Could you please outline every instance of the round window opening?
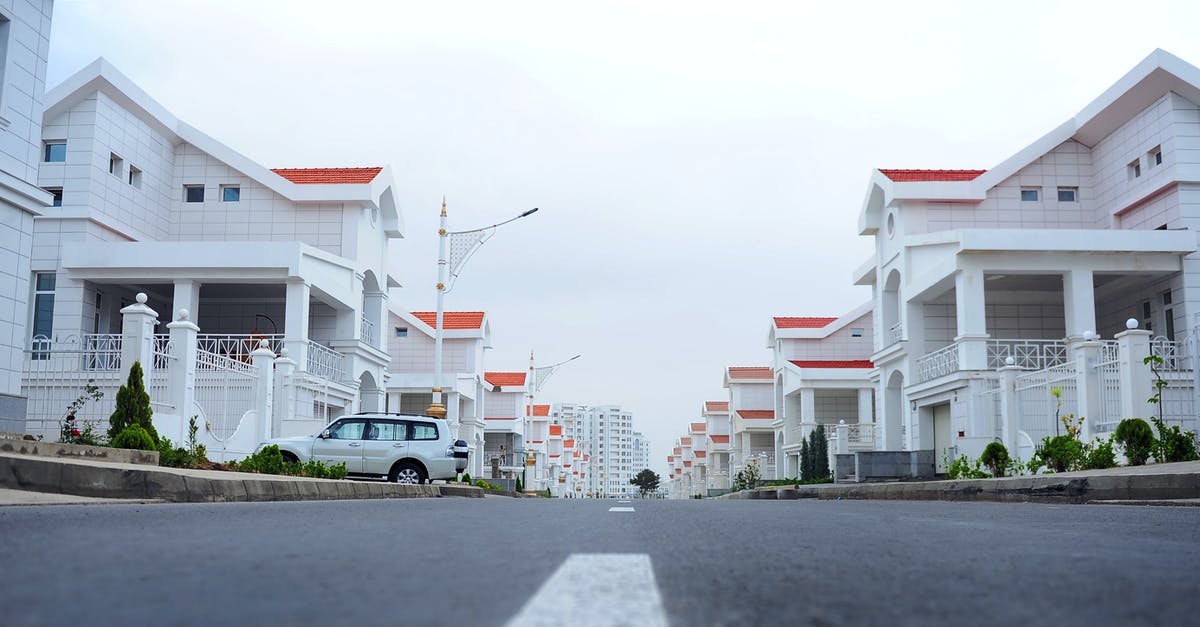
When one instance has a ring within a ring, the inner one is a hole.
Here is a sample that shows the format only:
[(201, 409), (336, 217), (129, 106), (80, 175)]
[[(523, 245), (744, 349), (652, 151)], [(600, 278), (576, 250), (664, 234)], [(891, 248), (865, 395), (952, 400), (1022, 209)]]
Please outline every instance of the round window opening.
[(889, 214), (887, 218), (886, 227), (887, 235), (890, 237), (894, 235), (895, 221), (894, 214)]

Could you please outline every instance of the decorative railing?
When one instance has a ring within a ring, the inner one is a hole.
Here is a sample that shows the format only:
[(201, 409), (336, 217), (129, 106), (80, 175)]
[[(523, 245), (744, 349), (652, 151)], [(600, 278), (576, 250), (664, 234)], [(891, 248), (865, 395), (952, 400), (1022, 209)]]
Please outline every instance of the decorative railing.
[(1163, 337), (1156, 337), (1151, 340), (1150, 347), (1150, 353), (1163, 359), (1162, 363), (1159, 367), (1160, 371), (1169, 372), (1178, 372), (1191, 369), (1190, 353), (1187, 341), (1173, 341)]
[(950, 374), (958, 370), (959, 362), (959, 346), (956, 342), (916, 359), (917, 376), (915, 382), (920, 383), (932, 380), (939, 377)]
[(230, 371), (252, 376), (256, 374), (253, 366), (245, 361), (233, 358), (205, 350), (197, 350), (197, 355), (196, 364), (198, 373), (208, 371)]
[[(875, 438), (875, 429), (876, 425), (873, 423), (854, 423), (846, 425), (847, 429), (847, 444), (853, 448), (870, 448), (874, 446)], [(834, 445), (839, 439), (839, 433), (840, 429), (838, 424), (825, 424), (827, 442)]]
[(224, 356), (243, 362), (249, 362), (251, 353), (258, 348), (261, 340), (267, 340), (269, 348), (278, 355), (283, 347), (283, 334), (197, 334), (197, 349)]
[(890, 346), (899, 342), (903, 339), (903, 322), (897, 322), (889, 327), (887, 337), (888, 342), (887, 346)]
[(1077, 413), (1077, 385), (1074, 365), (1067, 364), (1021, 374), (1016, 378), (1015, 387), (1020, 415), (1018, 427), (1036, 442), (1040, 442), (1043, 437), (1055, 435), (1062, 432), (1063, 426), (1058, 422), (1062, 415)]
[(211, 435), (219, 441), (229, 441), (237, 431), (247, 413), (254, 408), (257, 379), (257, 373), (252, 365), (241, 360), (199, 349), (196, 356), (195, 403), (200, 409), (208, 424)]
[(372, 346), (375, 346), (377, 341), (375, 324), (364, 315), (361, 319), (360, 329), (361, 331), (361, 340), (366, 343)]
[(309, 340), (307, 352), (307, 371), (311, 374), (334, 381), (344, 381), (346, 376), (345, 369), (345, 356), (325, 346)]
[(992, 339), (987, 342), (988, 369), (996, 369), (1008, 365), (1007, 358), (1013, 358), (1013, 365), (1026, 369), (1039, 370), (1065, 363), (1067, 359), (1067, 344), (1064, 340), (1042, 339)]

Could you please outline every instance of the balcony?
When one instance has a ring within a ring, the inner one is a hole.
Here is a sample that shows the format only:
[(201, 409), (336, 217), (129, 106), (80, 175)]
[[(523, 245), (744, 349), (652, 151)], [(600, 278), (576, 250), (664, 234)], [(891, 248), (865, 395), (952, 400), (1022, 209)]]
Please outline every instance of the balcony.
[[(986, 343), (986, 365), (980, 369), (997, 369), (1006, 365), (1009, 358), (1013, 359), (1013, 365), (1029, 370), (1041, 370), (1066, 363), (1068, 356), (1067, 342), (1059, 339), (988, 339)], [(915, 362), (915, 379), (917, 383), (922, 383), (959, 371), (961, 361), (960, 350), (961, 342), (956, 342), (920, 357)]]
[(897, 322), (889, 327), (885, 336), (886, 341), (885, 348), (900, 342), (903, 338), (903, 322)]
[(375, 324), (364, 316), (361, 319), (360, 329), (361, 333), (361, 340), (365, 343), (371, 346), (377, 346), (377, 340)]

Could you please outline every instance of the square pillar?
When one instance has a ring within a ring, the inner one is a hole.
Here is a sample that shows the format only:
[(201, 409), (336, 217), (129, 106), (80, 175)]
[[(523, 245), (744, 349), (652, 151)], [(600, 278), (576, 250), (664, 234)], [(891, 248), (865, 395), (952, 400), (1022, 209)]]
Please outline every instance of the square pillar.
[(874, 406), (874, 390), (870, 388), (861, 388), (857, 390), (857, 422), (861, 424), (870, 423), (874, 422), (873, 412)]
[(255, 433), (254, 442), (262, 441), (270, 433), (273, 416), (274, 375), (275, 353), (264, 345), (251, 352), (251, 362), (257, 373), (257, 379), (255, 389), (255, 403), (256, 421), (254, 425)]
[(173, 300), (173, 309), (174, 313), (171, 317), (175, 320), (179, 320), (179, 315), (181, 311), (186, 309), (190, 314), (193, 319), (198, 318), (199, 308), (199, 295), (201, 286), (200, 282), (193, 280), (176, 280), (174, 283)]
[(1114, 336), (1118, 343), (1119, 355), (1119, 374), (1121, 385), (1121, 417), (1142, 417), (1157, 416), (1157, 406), (1147, 401), (1154, 393), (1153, 377), (1148, 366), (1144, 363), (1144, 359), (1150, 355), (1150, 346), (1151, 332), (1136, 328), (1138, 321), (1131, 318), (1127, 323), (1127, 330)]
[(153, 364), (153, 349), (154, 327), (157, 322), (157, 312), (147, 306), (147, 295), (139, 292), (136, 296), (136, 303), (119, 310), (122, 316), (121, 383), (124, 384), (128, 377), (134, 362), (140, 362), (143, 374), (144, 385), (148, 390)]
[(1066, 333), (1068, 340), (1077, 339), (1083, 339), (1085, 333), (1096, 331), (1095, 298), (1094, 293), (1093, 274), (1092, 270), (1071, 270), (1063, 274), (1063, 293), (1065, 324)]
[[(1087, 443), (1091, 441), (1093, 429), (1091, 425), (1095, 418), (1101, 415), (1101, 376), (1095, 366), (1099, 361), (1102, 344), (1098, 341), (1090, 339), (1071, 344), (1070, 349), (1074, 359), (1077, 390), (1077, 417), (1083, 417), (1080, 435), (1081, 442)], [(1089, 329), (1087, 337), (1091, 337)]]
[(177, 320), (166, 325), (170, 336), (170, 342), (176, 361), (168, 371), (168, 387), (170, 398), (180, 418), (176, 437), (181, 441), (187, 432), (186, 426), (195, 406), (195, 388), (198, 326), (190, 321), (190, 311), (186, 308), (177, 308)]
[(1001, 435), (1003, 443), (1008, 450), (1010, 457), (1018, 457), (1020, 421), (1020, 411), (1016, 389), (1016, 378), (1023, 370), (1020, 366), (1006, 365), (998, 370), (1000, 375)]
[(284, 346), (288, 351), (288, 356), (295, 361), (300, 369), (304, 371), (308, 371), (309, 308), (310, 296), (310, 286), (303, 281), (287, 282), (286, 295), (284, 334)]
[(973, 268), (965, 268), (958, 271), (955, 278), (956, 298), (957, 333), (955, 341), (959, 346), (959, 370), (982, 370), (987, 368), (987, 343), (988, 335), (986, 325), (984, 275), (982, 270)]
[(817, 420), (815, 414), (815, 388), (802, 388), (800, 391), (800, 414), (798, 422), (800, 426), (800, 432), (801, 438), (807, 438), (809, 434), (815, 427)]

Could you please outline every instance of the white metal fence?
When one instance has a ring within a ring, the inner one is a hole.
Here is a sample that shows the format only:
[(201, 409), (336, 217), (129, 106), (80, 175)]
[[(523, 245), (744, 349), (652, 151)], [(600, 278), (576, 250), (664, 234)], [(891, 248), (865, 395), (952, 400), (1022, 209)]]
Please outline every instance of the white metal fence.
[(254, 408), (257, 379), (257, 374), (253, 366), (245, 362), (205, 350), (198, 350), (196, 359), (195, 402), (209, 425), (213, 437), (219, 441), (227, 441), (233, 436), (246, 413)]
[(310, 340), (308, 344), (307, 370), (309, 374), (327, 379), (331, 381), (340, 382), (346, 380), (345, 365), (345, 357), (332, 349)]
[(62, 421), (70, 404), (82, 396), (87, 385), (95, 385), (103, 396), (98, 400), (89, 400), (76, 411), (76, 423), (81, 430), (86, 422), (91, 422), (98, 433), (102, 434), (108, 429), (108, 419), (114, 409), (116, 392), (122, 383), (120, 369), (122, 338), (121, 334), (86, 334), (79, 336), (69, 336), (57, 341), (42, 337), (35, 338), (26, 352), (22, 380), (22, 394), (27, 397), (26, 432), (56, 438)]
[[(1077, 389), (1075, 368), (1072, 364), (1067, 364), (1021, 374), (1016, 379), (1017, 404), (1020, 412), (1019, 429), (1024, 431), (1037, 443), (1044, 437), (1064, 432), (1056, 418), (1069, 414), (1075, 414), (1077, 406)], [(1052, 392), (1057, 389), (1061, 392), (1057, 399)]]
[(916, 359), (917, 383), (925, 382), (957, 371), (959, 364), (959, 343), (953, 343)]
[(153, 337), (153, 359), (154, 367), (150, 372), (148, 383), (147, 392), (150, 398), (152, 407), (155, 411), (163, 411), (174, 412), (176, 403), (170, 398), (169, 387), (169, 381), (171, 370), (179, 360), (174, 353), (174, 348), (169, 336), (165, 334), (158, 334)]
[(1101, 348), (1099, 361), (1095, 365), (1100, 386), (1099, 403), (1098, 412), (1086, 418), (1091, 421), (1091, 429), (1094, 434), (1104, 434), (1113, 431), (1122, 418), (1121, 413), (1121, 402), (1122, 388), (1119, 368), (1120, 364), (1119, 349), (1116, 342), (1104, 342)]
[(283, 347), (283, 334), (197, 334), (197, 349), (246, 363), (251, 361), (250, 355), (259, 345), (259, 341), (266, 340), (270, 349), (278, 355)]
[(1026, 369), (1039, 370), (1062, 364), (1067, 361), (1067, 343), (1062, 340), (1024, 339), (992, 339), (987, 342), (988, 368), (995, 369), (1006, 366), (1008, 357), (1013, 359), (1013, 365)]

